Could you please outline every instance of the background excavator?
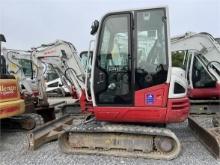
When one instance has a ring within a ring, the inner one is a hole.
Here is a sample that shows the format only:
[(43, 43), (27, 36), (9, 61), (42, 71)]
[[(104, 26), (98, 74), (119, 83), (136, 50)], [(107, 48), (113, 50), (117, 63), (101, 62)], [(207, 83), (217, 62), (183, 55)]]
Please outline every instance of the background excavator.
[(189, 91), (188, 91), (190, 99), (216, 99), (220, 98), (220, 46), (210, 34), (206, 33), (193, 33), (191, 32), (184, 35), (172, 38), (171, 43), (171, 50), (178, 53), (178, 52), (182, 51), (182, 54), (173, 54), (173, 60), (177, 56), (182, 56), (182, 66), (185, 71), (186, 69), (186, 76), (188, 81), (189, 87)]
[(7, 72), (11, 75), (13, 75), (17, 78), (20, 83), (21, 89), (21, 94), (23, 95), (27, 95), (31, 96), (38, 95), (38, 92), (36, 82), (34, 79), (35, 75), (34, 71), (34, 67), (32, 64), (31, 52), (29, 51), (21, 50), (9, 49), (3, 48), (2, 51), (3, 51), (3, 55), (6, 61)]
[(191, 108), (189, 120), (189, 125), (202, 142), (215, 157), (218, 158), (220, 157), (220, 144), (218, 140), (220, 136), (219, 132), (220, 128), (220, 46), (218, 42), (211, 35), (207, 33), (187, 33), (184, 35), (172, 38), (171, 43), (171, 49), (174, 53), (173, 56), (182, 56), (182, 66), (186, 71), (186, 77), (188, 81), (189, 89), (189, 94), (191, 104)]
[(18, 83), (14, 76), (8, 75), (6, 71), (6, 62), (4, 57), (2, 56), (1, 51), (1, 46), (2, 42), (6, 42), (4, 35), (0, 34), (0, 120), (6, 118), (22, 114), (24, 111), (25, 110), (24, 105), (24, 101), (20, 98), (20, 94), (19, 87)]
[[(21, 128), (29, 130), (41, 125), (45, 122), (55, 119), (54, 108), (49, 106), (49, 104), (42, 104), (40, 95), (35, 82), (33, 82), (33, 72), (31, 56), (30, 52), (26, 51), (18, 50), (7, 49), (3, 48), (3, 53), (1, 56), (2, 62), (1, 66), (2, 70), (1, 79), (2, 90), (6, 89), (5, 85), (9, 84), (16, 86), (16, 91), (12, 91), (11, 92), (17, 92), (16, 97), (11, 94), (14, 97), (7, 96), (7, 93), (11, 93), (8, 91), (2, 91), (3, 98), (0, 100), (5, 104), (14, 106), (11, 116), (6, 113), (2, 113), (5, 115), (1, 119), (5, 118), (1, 122), (3, 127), (12, 128)], [(18, 100), (22, 106), (16, 108), (12, 102), (4, 102), (9, 99), (14, 100), (18, 99)], [(7, 81), (2, 78), (9, 77)], [(14, 81), (13, 84), (9, 81)], [(16, 111), (21, 113), (15, 113)], [(29, 79), (26, 77), (29, 76)]]
[[(36, 104), (48, 104), (47, 102), (47, 98), (42, 99), (41, 94), (46, 92), (45, 91), (41, 92), (39, 92), (39, 88), (38, 88), (36, 79), (37, 69), (35, 65), (33, 65), (32, 60), (32, 51), (9, 49), (3, 48), (3, 56), (4, 56), (6, 60), (7, 70), (9, 74), (13, 75), (17, 78), (20, 83), (21, 89), (21, 94), (25, 96), (32, 97), (32, 99), (35, 103)], [(47, 95), (51, 96), (52, 92), (55, 92), (55, 94), (62, 94), (62, 96), (65, 96), (65, 94), (68, 94), (68, 90), (60, 85), (62, 85), (62, 84), (57, 74), (48, 66), (43, 64), (44, 66), (44, 75), (42, 75), (42, 81), (45, 76), (46, 82), (46, 91)], [(44, 88), (40, 88), (40, 90), (44, 90)]]
[[(29, 130), (34, 128), (38, 123), (36, 122), (41, 121), (33, 114), (25, 115), (25, 103), (23, 99), (21, 99), (20, 92), (20, 87), (18, 81), (13, 75), (9, 75), (7, 72), (6, 61), (4, 57), (1, 53), (1, 42), (0, 44), (0, 94), (0, 114), (1, 126), (3, 126), (4, 127), (6, 123), (10, 123), (10, 125), (17, 128), (18, 127), (24, 128)], [(6, 42), (4, 35), (0, 35), (0, 40), (4, 42)], [(39, 123), (42, 124), (44, 123)]]
[[(80, 87), (84, 88), (85, 71), (82, 65), (81, 64), (79, 56), (77, 55), (75, 47), (69, 42), (64, 41), (60, 40), (57, 40), (56, 42), (48, 44), (42, 44), (41, 46), (33, 48), (32, 57), (33, 63), (37, 68), (37, 74), (36, 78), (39, 80), (42, 80), (44, 65), (49, 65), (58, 75), (62, 83), (62, 84), (66, 86), (70, 92), (72, 96), (76, 98), (76, 90), (82, 88)], [(40, 86), (44, 87), (45, 82), (42, 81), (38, 81), (38, 86)], [(72, 87), (71, 84), (75, 84)]]
[[(76, 153), (99, 154), (122, 156), (129, 156), (158, 159), (172, 159), (178, 156), (181, 150), (180, 143), (175, 134), (168, 129), (159, 127), (151, 127), (145, 125), (163, 125), (169, 123), (177, 123), (182, 122), (188, 117), (189, 109), (189, 101), (186, 95), (187, 91), (187, 82), (185, 78), (185, 72), (180, 68), (172, 67), (170, 49), (168, 12), (166, 7), (155, 8), (115, 12), (106, 14), (102, 19), (101, 22), (95, 21), (92, 27), (91, 35), (97, 32), (97, 36), (92, 61), (91, 72), (88, 67), (84, 69), (76, 52), (73, 46), (67, 42), (58, 41), (56, 44), (61, 44), (60, 47), (53, 47), (54, 44), (43, 45), (45, 51), (42, 51), (42, 46), (33, 50), (33, 56), (36, 64), (40, 66), (42, 61), (48, 63), (52, 59), (58, 63), (52, 64), (62, 78), (63, 82), (68, 81), (71, 86), (71, 94), (79, 99), (80, 107), (76, 109), (78, 113), (73, 115), (74, 119), (69, 123), (73, 123), (68, 130), (64, 131), (59, 140), (60, 148), (67, 153)], [(48, 136), (62, 128), (60, 127), (49, 134), (44, 136)], [(30, 140), (36, 137), (33, 132), (30, 136)], [(147, 51), (141, 51), (144, 43)], [(42, 128), (34, 132), (39, 134)], [(78, 118), (76, 117), (89, 116), (88, 118)], [(39, 139), (36, 143), (40, 144), (42, 139)], [(47, 125), (48, 129), (52, 125)]]
[(46, 86), (46, 90), (48, 98), (49, 97), (55, 97), (53, 96), (58, 97), (56, 96), (60, 97), (63, 97), (70, 96), (70, 92), (68, 88), (62, 83), (61, 79), (55, 70), (48, 65), (47, 68), (48, 68), (45, 74)]

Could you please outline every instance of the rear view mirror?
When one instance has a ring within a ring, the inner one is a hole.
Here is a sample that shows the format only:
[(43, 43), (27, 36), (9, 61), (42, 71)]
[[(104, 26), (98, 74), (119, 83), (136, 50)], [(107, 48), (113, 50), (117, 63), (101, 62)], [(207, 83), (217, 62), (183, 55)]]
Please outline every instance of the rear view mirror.
[(6, 40), (3, 34), (0, 34), (0, 42), (6, 42)]
[(90, 34), (93, 35), (97, 32), (99, 26), (99, 22), (100, 21), (96, 20), (92, 23), (91, 30)]
[(6, 42), (6, 40), (3, 34), (0, 34), (0, 56), (1, 54), (1, 44), (2, 42)]

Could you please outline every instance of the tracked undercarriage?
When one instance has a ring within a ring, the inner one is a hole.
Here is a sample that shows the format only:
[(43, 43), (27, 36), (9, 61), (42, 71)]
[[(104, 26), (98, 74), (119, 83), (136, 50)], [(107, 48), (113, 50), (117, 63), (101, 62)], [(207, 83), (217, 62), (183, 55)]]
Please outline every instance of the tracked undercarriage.
[(4, 129), (18, 129), (31, 130), (35, 128), (39, 127), (39, 126), (44, 124), (44, 120), (43, 120), (42, 116), (35, 113), (26, 113), (28, 114), (24, 114), (17, 116), (16, 116), (2, 120), (1, 121), (1, 128)]
[(83, 123), (74, 126), (64, 133), (59, 137), (59, 145), (61, 149), (64, 153), (89, 154), (106, 155), (128, 157), (137, 157), (155, 159), (163, 159), (170, 160), (175, 158), (179, 155), (181, 148), (180, 142), (174, 133), (167, 129), (163, 128), (150, 127), (124, 124), (116, 124), (101, 122), (91, 121), (93, 122)]

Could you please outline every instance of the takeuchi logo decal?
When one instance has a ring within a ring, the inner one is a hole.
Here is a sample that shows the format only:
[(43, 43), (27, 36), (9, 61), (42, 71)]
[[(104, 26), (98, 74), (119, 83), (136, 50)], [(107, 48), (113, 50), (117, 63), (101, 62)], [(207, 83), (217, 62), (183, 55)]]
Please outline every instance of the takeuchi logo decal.
[(16, 97), (17, 95), (17, 86), (15, 85), (10, 84), (6, 84), (2, 85), (1, 83), (0, 88), (0, 97), (3, 98), (9, 97), (7, 98)]
[(47, 51), (43, 54), (46, 55), (50, 55), (57, 52), (55, 51), (57, 50), (49, 50), (51, 51)]

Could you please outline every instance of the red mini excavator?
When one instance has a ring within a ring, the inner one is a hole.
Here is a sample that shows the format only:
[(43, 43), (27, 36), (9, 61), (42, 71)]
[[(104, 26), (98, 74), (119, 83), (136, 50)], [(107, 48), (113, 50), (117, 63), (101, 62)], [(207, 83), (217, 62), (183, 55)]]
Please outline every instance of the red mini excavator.
[(71, 153), (104, 154), (122, 156), (133, 156), (158, 159), (171, 159), (176, 157), (179, 153), (180, 149), (180, 145), (178, 140), (174, 133), (165, 128), (151, 127), (144, 125), (135, 125), (138, 123), (154, 123), (158, 124), (177, 123), (184, 121), (188, 117), (189, 109), (189, 101), (186, 95), (187, 83), (184, 77), (184, 71), (179, 68), (171, 68), (169, 26), (168, 14), (167, 8), (160, 7), (156, 8), (124, 11), (108, 13), (102, 19), (100, 25), (96, 20), (93, 25), (91, 33), (97, 33), (96, 45), (93, 56), (90, 82), (91, 98), (92, 106), (86, 106), (87, 88), (76, 89), (79, 95), (82, 111), (91, 112), (94, 116), (95, 120), (77, 125), (73, 125), (71, 129), (62, 134), (59, 140), (60, 147), (64, 152)]
[(59, 41), (53, 44), (44, 45), (44, 49), (38, 49), (32, 54), (36, 61), (40, 60), (49, 61), (57, 59), (53, 67), (73, 86), (79, 99), (82, 113), (89, 113), (94, 117), (77, 124), (73, 124), (70, 129), (66, 130), (59, 138), (59, 144), (62, 150), (67, 153), (73, 153), (100, 154), (120, 156), (131, 156), (158, 159), (172, 159), (178, 156), (181, 149), (179, 140), (173, 132), (163, 127), (157, 127), (169, 123), (177, 123), (182, 122), (188, 117), (189, 109), (189, 101), (186, 95), (187, 91), (187, 83), (184, 70), (172, 67), (171, 63), (170, 44), (168, 11), (166, 7), (123, 11), (108, 13), (102, 18), (101, 22), (95, 21), (92, 26), (91, 34), (97, 33), (95, 47), (92, 60), (91, 71), (82, 71), (83, 68), (79, 62), (74, 46), (67, 42)]

